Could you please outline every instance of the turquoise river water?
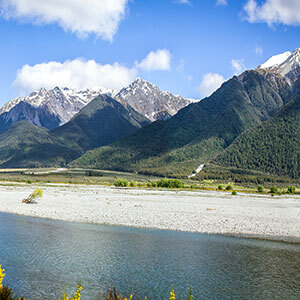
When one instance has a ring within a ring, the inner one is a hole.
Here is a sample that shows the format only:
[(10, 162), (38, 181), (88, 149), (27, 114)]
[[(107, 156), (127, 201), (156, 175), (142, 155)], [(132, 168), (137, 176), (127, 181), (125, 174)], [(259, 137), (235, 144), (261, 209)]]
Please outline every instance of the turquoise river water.
[(82, 299), (99, 299), (99, 292), (108, 286), (116, 286), (120, 292), (126, 295), (134, 294), (136, 299), (143, 299), (145, 295), (151, 300), (168, 299), (170, 288), (173, 284), (176, 294), (176, 299), (187, 299), (189, 287), (193, 287), (194, 299), (277, 299), (300, 300), (300, 245), (268, 241), (213, 235), (166, 231), (71, 223), (18, 216), (0, 213), (0, 262), (6, 270), (5, 283), (12, 287), (18, 296), (24, 296), (33, 300), (55, 300), (65, 291), (72, 292), (78, 282), (84, 286)]

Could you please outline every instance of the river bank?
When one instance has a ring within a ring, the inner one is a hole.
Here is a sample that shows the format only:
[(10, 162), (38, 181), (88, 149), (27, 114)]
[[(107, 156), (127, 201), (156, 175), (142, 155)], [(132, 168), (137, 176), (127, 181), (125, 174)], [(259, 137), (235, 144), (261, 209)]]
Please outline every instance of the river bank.
[(151, 228), (192, 232), (235, 235), (239, 236), (267, 238), (275, 240), (300, 241), (300, 197), (285, 195), (272, 197), (268, 195), (238, 193), (237, 197), (225, 192), (205, 191), (183, 191), (147, 189), (126, 189), (110, 187), (71, 185), (52, 186), (48, 185), (42, 186), (44, 196), (38, 200), (38, 204), (25, 204), (20, 202), (34, 190), (35, 186), (29, 185), (19, 185), (9, 186), (1, 185), (0, 190), (0, 211), (16, 214), (29, 216), (77, 222)]

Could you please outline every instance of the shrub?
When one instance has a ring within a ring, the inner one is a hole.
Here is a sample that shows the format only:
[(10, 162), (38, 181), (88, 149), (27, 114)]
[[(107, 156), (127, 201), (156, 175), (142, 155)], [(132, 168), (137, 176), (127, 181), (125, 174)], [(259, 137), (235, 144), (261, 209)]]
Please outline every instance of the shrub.
[(158, 187), (169, 188), (182, 188), (184, 187), (184, 183), (180, 180), (176, 179), (159, 179), (161, 180), (157, 181), (157, 185)]
[(38, 188), (26, 198), (22, 200), (22, 203), (31, 204), (35, 204), (37, 203), (36, 199), (39, 198), (41, 198), (43, 194), (42, 190), (39, 188)]
[(34, 182), (30, 179), (28, 180), (27, 181), (28, 184), (32, 184)]
[(223, 190), (223, 186), (222, 185), (218, 185), (218, 190)]
[(130, 181), (129, 185), (132, 187), (136, 187), (137, 185), (138, 184), (134, 181)]
[(270, 189), (270, 193), (274, 194), (277, 193), (278, 189), (276, 186), (272, 186)]
[(237, 195), (237, 193), (238, 192), (234, 191), (233, 190), (232, 195)]
[(231, 191), (233, 189), (231, 185), (227, 185), (225, 189), (228, 191)]
[(151, 182), (147, 182), (147, 187), (151, 187)]
[(127, 187), (129, 183), (128, 180), (124, 179), (119, 179), (113, 184), (117, 187)]
[(263, 193), (264, 191), (264, 187), (262, 186), (258, 186), (257, 190), (259, 193)]
[(157, 187), (158, 186), (156, 181), (155, 181), (151, 183), (151, 187)]
[(294, 186), (289, 186), (287, 190), (288, 193), (290, 194), (294, 194), (296, 191), (296, 187)]

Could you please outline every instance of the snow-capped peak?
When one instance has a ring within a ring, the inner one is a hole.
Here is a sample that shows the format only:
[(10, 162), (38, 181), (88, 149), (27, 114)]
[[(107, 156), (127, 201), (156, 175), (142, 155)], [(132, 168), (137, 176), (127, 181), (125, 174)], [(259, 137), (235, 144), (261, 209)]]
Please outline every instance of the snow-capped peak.
[(276, 82), (276, 76), (280, 76), (277, 78), (283, 78), (291, 87), (300, 75), (300, 47), (292, 52), (286, 52), (272, 57), (267, 61), (256, 69), (263, 74), (265, 74), (270, 77), (271, 76)]
[(156, 85), (141, 78), (137, 78), (136, 80), (131, 83), (128, 87), (121, 89), (119, 93), (116, 95), (116, 99), (131, 106), (137, 111), (141, 113), (151, 120), (154, 121), (160, 119), (165, 119), (175, 114), (182, 108), (193, 102), (198, 101), (193, 99), (189, 99), (179, 96), (175, 96), (169, 92), (161, 91)]
[(273, 56), (264, 63), (259, 66), (258, 68), (263, 69), (269, 68), (280, 65), (282, 63), (292, 54), (290, 51), (288, 51), (274, 56)]
[(42, 88), (36, 91), (32, 92), (29, 96), (23, 97), (18, 97), (6, 103), (0, 110), (0, 114), (4, 113), (9, 111), (16, 106), (21, 102), (27, 103), (36, 108), (40, 108), (45, 109), (55, 116), (57, 116), (60, 121), (60, 125), (61, 125), (67, 122), (82, 108), (86, 105), (92, 100), (100, 95), (105, 94), (112, 96), (116, 95), (117, 91), (104, 88), (100, 87), (81, 89), (78, 90), (66, 87), (55, 87), (54, 89), (48, 90)]

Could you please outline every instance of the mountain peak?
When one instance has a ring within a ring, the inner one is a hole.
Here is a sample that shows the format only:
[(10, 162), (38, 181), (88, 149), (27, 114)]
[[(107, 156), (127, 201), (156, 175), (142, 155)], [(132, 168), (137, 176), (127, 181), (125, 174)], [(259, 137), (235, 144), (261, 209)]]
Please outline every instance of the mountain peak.
[(264, 63), (258, 66), (258, 69), (262, 69), (271, 68), (275, 66), (277, 66), (284, 62), (292, 53), (293, 52), (288, 51), (274, 56), (273, 56), (270, 58)]
[(272, 57), (264, 63), (259, 66), (256, 70), (264, 74), (274, 74), (285, 79), (287, 83), (291, 86), (297, 79), (300, 74), (300, 47), (299, 47), (292, 52), (288, 51), (278, 55)]
[(120, 101), (123, 103), (126, 103), (133, 107), (136, 111), (140, 112), (152, 121), (168, 119), (175, 114), (182, 108), (193, 102), (197, 101), (196, 100), (184, 98), (184, 97), (174, 95), (169, 92), (161, 91), (157, 86), (150, 82), (141, 78), (138, 78), (128, 86), (120, 90), (116, 97)]

